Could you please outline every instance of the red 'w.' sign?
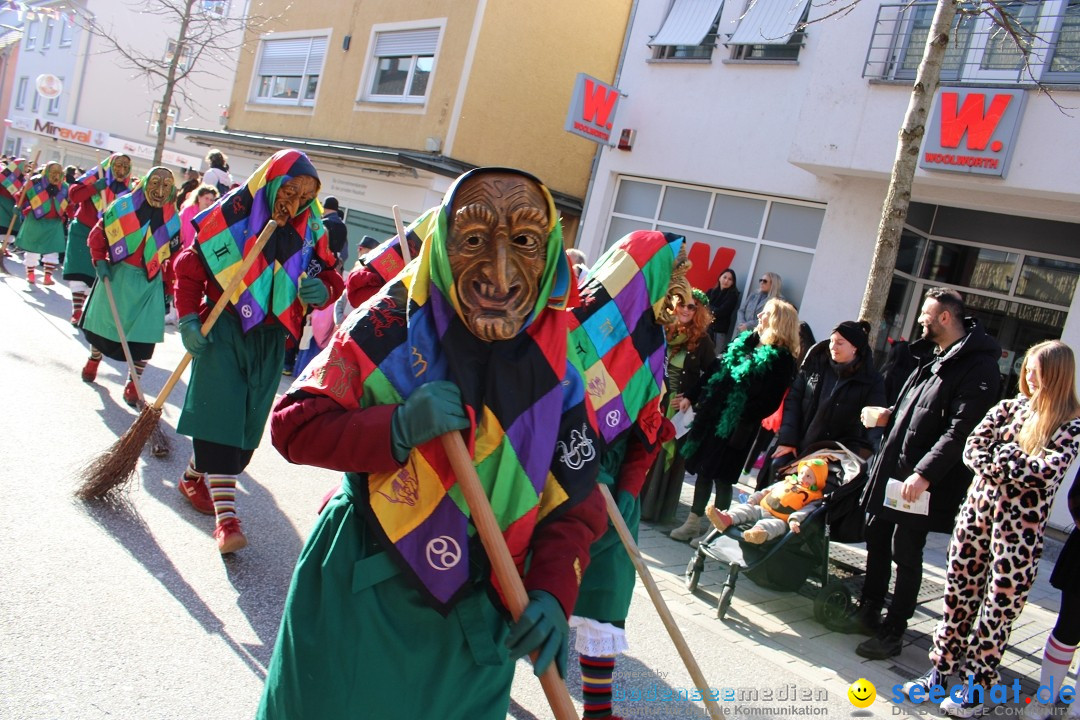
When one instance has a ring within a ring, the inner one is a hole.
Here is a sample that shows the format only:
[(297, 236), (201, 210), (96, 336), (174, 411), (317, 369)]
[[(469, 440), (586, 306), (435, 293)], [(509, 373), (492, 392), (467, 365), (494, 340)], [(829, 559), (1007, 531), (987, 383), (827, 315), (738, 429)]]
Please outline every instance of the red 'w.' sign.
[(616, 110), (620, 95), (619, 89), (580, 72), (576, 80), (564, 128), (567, 131), (581, 136), (593, 141), (608, 144), (610, 139)]
[(1004, 177), (1011, 155), (1026, 95), (1024, 90), (991, 90), (976, 88), (941, 88), (928, 122), (918, 165), (925, 170), (937, 170), (999, 176)]

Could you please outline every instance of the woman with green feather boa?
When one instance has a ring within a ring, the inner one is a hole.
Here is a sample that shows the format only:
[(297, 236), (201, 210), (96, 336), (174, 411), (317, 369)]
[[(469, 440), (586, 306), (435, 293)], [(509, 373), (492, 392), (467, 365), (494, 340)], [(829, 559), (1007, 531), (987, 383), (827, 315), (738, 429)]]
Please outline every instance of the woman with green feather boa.
[(731, 342), (724, 354), (706, 373), (707, 379), (698, 390), (688, 392), (681, 402), (683, 408), (694, 406), (695, 418), (681, 449), (688, 471), (697, 475), (693, 502), (686, 522), (671, 532), (670, 537), (684, 542), (700, 536), (706, 506), (715, 486), (715, 506), (721, 510), (727, 509), (731, 503), (733, 485), (737, 482), (761, 421), (779, 407), (795, 375), (799, 350), (798, 314), (794, 307), (783, 300), (771, 299), (759, 314), (757, 329), (742, 333)]

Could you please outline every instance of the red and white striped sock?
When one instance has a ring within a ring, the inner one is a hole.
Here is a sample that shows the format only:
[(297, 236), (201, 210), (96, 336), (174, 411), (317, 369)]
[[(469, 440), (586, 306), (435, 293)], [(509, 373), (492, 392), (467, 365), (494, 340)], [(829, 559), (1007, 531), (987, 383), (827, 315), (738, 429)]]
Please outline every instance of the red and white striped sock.
[(206, 477), (215, 509), (216, 520), (219, 525), (223, 520), (236, 517), (235, 502), (237, 476), (212, 474), (208, 473)]
[(1044, 648), (1040, 679), (1040, 686), (1049, 688), (1051, 692), (1051, 703), (1057, 698), (1058, 692), (1068, 674), (1077, 646), (1075, 645), (1070, 646), (1060, 642), (1051, 633), (1047, 638)]
[(81, 313), (85, 304), (87, 293), (84, 291), (72, 291), (72, 305), (73, 315), (76, 313)]

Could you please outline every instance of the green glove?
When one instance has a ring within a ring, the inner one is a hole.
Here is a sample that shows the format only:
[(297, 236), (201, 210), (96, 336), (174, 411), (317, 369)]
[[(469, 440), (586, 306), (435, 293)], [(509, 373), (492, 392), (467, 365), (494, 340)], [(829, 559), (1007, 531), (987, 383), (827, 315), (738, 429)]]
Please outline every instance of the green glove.
[(321, 306), (326, 302), (329, 296), (329, 292), (325, 284), (317, 278), (305, 277), (300, 282), (298, 293), (300, 300), (309, 305)]
[(516, 660), (536, 650), (538, 654), (534, 662), (534, 674), (540, 677), (554, 659), (559, 676), (565, 678), (567, 655), (568, 623), (562, 607), (554, 596), (543, 590), (533, 590), (528, 593), (530, 601), (516, 622), (512, 627), (506, 641), (512, 660)]
[(629, 518), (634, 509), (636, 498), (630, 493), (624, 490), (618, 490), (615, 494), (614, 498), (619, 511), (624, 519)]
[(404, 462), (413, 448), (445, 433), (469, 428), (469, 421), (463, 406), (460, 391), (454, 383), (449, 381), (435, 381), (420, 386), (394, 411), (391, 422), (391, 432), (392, 454), (398, 462)]
[(111, 279), (111, 269), (109, 261), (104, 259), (102, 260), (97, 260), (94, 264), (96, 275), (99, 279), (107, 278)]
[(204, 337), (201, 332), (201, 322), (197, 313), (190, 313), (179, 319), (178, 327), (184, 347), (192, 356), (197, 356), (204, 351), (211, 341), (209, 337)]

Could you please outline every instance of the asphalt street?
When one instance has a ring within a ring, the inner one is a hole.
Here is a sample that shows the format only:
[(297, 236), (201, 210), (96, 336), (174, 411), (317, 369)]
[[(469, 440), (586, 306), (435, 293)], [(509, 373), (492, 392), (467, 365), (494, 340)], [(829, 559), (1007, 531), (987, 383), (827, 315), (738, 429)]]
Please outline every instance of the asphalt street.
[[(190, 453), (190, 443), (173, 431), (185, 388), (182, 381), (170, 395), (163, 420), (174, 447), (169, 458), (157, 459), (144, 452), (137, 477), (119, 505), (86, 504), (72, 497), (81, 469), (101, 455), (137, 416), (121, 399), (126, 370), (106, 359), (94, 384), (82, 383), (79, 374), (88, 352), (80, 333), (69, 324), (70, 304), (64, 285), (27, 291), (19, 262), (5, 261), (15, 275), (0, 276), (0, 393), (4, 406), (0, 449), (5, 479), (0, 514), (0, 719), (239, 719), (252, 717), (258, 701), (293, 566), (323, 495), (338, 482), (336, 473), (287, 464), (265, 439), (239, 484), (238, 509), (250, 546), (232, 556), (220, 557), (211, 537), (213, 520), (192, 510), (175, 488)], [(715, 619), (701, 620), (702, 601), (670, 593), (671, 608), (711, 687), (733, 700), (721, 703), (727, 717), (790, 717), (798, 713), (818, 717), (891, 716), (890, 705), (879, 703), (870, 711), (854, 709), (834, 673), (827, 682), (811, 658), (793, 658), (764, 646), (762, 632), (735, 613), (722, 634)], [(706, 718), (702, 703), (676, 699), (693, 692), (690, 678), (645, 591), (638, 586), (627, 625), (633, 649), (616, 666), (616, 711), (626, 718)], [(530, 667), (522, 661), (514, 683), (510, 718), (544, 718), (552, 716)], [(184, 353), (177, 332), (170, 327), (145, 376), (147, 391), (155, 396)], [(573, 653), (567, 685), (580, 710), (580, 682)], [(403, 688), (423, 680), (403, 675)], [(663, 583), (680, 583), (669, 573)]]

